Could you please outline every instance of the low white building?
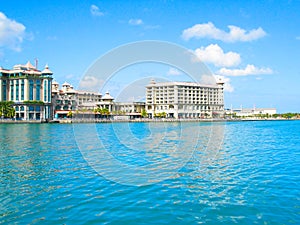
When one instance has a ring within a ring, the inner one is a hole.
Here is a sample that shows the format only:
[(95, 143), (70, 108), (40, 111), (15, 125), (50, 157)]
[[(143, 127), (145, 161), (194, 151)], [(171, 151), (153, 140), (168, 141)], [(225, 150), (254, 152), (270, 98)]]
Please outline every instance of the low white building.
[[(142, 113), (144, 109), (145, 111), (145, 102), (115, 102), (114, 105), (114, 110), (115, 114), (127, 116), (129, 118), (138, 118), (142, 117)], [(117, 117), (116, 117), (114, 118), (119, 118)]]
[(225, 111), (227, 115), (233, 115), (239, 117), (246, 117), (263, 116), (261, 115), (267, 116), (271, 116), (277, 113), (277, 112), (276, 108), (242, 108), (238, 109), (228, 109)]

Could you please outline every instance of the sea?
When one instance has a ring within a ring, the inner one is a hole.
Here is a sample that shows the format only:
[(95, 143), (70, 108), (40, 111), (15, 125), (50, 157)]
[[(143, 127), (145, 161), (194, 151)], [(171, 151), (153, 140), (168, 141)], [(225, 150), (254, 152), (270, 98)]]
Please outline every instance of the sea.
[(0, 224), (219, 224), (300, 224), (300, 121), (288, 120), (284, 121), (197, 122), (166, 122), (132, 123), (124, 122), (88, 124), (0, 124)]

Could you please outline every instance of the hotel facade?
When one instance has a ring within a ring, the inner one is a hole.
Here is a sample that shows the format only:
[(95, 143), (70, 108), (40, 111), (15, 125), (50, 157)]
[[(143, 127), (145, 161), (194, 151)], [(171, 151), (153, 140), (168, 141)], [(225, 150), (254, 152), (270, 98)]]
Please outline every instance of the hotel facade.
[(62, 84), (62, 88), (60, 88), (59, 83), (53, 80), (52, 87), (52, 98), (53, 112), (54, 118), (63, 118), (68, 117), (68, 113), (71, 112), (74, 114), (79, 112), (84, 113), (89, 111), (93, 111), (96, 107), (96, 103), (101, 101), (102, 97), (102, 94), (97, 92), (84, 91), (80, 90), (75, 90), (73, 86), (66, 82)]
[(41, 71), (39, 70), (29, 62), (24, 65), (19, 64), (14, 66), (12, 70), (0, 68), (0, 102), (11, 101), (16, 113), (15, 116), (16, 119), (29, 120), (47, 120), (51, 118), (51, 94), (52, 72), (46, 64), (45, 69)]
[(146, 87), (146, 109), (150, 118), (156, 117), (158, 115), (164, 113), (167, 118), (198, 118), (219, 117), (223, 116), (224, 110), (224, 100), (223, 87), (224, 83), (220, 80), (214, 85), (204, 85), (199, 83), (187, 82), (165, 82), (157, 83), (153, 80)]

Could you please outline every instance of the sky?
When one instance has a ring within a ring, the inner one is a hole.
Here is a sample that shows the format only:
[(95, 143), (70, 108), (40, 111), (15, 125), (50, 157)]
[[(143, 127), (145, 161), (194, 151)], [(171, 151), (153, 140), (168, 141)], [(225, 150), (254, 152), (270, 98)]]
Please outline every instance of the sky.
[[(168, 42), (181, 46), (193, 52), (209, 69), (215, 77), (225, 80), (225, 108), (277, 107), (278, 112), (300, 112), (300, 0), (286, 0), (244, 1), (236, 0), (170, 1), (166, 0), (158, 1), (72, 1), (68, 0), (60, 1), (18, 1), (12, 0), (8, 1), (0, 0), (0, 66), (7, 69), (11, 68), (16, 64), (25, 64), (29, 59), (33, 65), (38, 58), (38, 68), (42, 70), (47, 63), (54, 74), (53, 78), (61, 84), (66, 81), (72, 84), (76, 87), (88, 69), (97, 59), (113, 49), (138, 41), (153, 40)], [(133, 65), (118, 72), (105, 88), (99, 87), (100, 91), (108, 90), (114, 96), (119, 95), (132, 84), (141, 85), (140, 80), (148, 80), (152, 77), (159, 77), (166, 80), (186, 81), (188, 77), (181, 71), (168, 65), (160, 65), (153, 63), (146, 63), (138, 65)], [(137, 100), (143, 98), (139, 92), (133, 99)]]

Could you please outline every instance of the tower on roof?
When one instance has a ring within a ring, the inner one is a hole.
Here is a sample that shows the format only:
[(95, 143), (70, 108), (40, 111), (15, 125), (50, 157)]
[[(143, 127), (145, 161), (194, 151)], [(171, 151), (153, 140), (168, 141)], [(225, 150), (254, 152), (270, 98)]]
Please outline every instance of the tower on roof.
[(30, 63), (32, 62), (28, 61), (25, 66), (27, 69), (37, 69)]
[(52, 75), (53, 73), (49, 68), (48, 64), (46, 64), (44, 70), (43, 69), (42, 74), (48, 75)]

